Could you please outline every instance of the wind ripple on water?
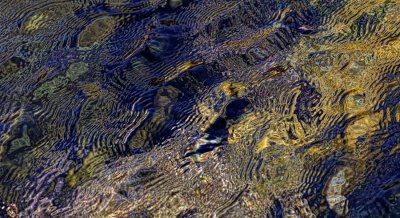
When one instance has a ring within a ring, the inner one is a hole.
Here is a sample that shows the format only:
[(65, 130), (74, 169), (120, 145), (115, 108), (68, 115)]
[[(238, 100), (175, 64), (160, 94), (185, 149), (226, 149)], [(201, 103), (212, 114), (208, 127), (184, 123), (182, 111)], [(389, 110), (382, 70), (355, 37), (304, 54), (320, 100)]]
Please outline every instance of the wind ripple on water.
[(400, 88), (399, 84), (400, 54), (399, 2), (391, 0), (360, 1), (284, 0), (254, 0), (236, 1), (214, 0), (197, 1), (181, 0), (147, 0), (139, 1), (119, 0), (33, 1), (0, 1), (0, 216), (17, 217), (45, 216), (66, 217), (300, 217), (399, 217), (400, 170), (399, 165)]

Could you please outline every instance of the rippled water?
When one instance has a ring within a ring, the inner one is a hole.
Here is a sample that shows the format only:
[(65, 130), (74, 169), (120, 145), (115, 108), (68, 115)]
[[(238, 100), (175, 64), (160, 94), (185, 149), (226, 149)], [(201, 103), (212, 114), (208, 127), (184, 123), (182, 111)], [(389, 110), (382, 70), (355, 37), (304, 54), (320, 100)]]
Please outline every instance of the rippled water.
[(396, 0), (193, 0), (1, 0), (0, 9), (0, 217), (277, 217), (400, 217), (400, 16), (400, 3)]

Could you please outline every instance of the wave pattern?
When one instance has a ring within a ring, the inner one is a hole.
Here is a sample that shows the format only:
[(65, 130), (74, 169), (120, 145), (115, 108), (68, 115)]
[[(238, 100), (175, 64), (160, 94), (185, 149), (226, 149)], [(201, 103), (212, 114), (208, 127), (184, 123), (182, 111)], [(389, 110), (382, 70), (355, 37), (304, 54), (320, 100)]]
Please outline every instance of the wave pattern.
[(216, 0), (191, 1), (187, 0), (76, 0), (72, 1), (50, 0), (4, 0), (0, 5), (0, 217), (11, 217), (364, 217), (400, 217), (400, 168), (400, 103), (400, 38), (399, 2), (394, 0), (363, 1), (359, 0), (250, 0), (238, 1)]

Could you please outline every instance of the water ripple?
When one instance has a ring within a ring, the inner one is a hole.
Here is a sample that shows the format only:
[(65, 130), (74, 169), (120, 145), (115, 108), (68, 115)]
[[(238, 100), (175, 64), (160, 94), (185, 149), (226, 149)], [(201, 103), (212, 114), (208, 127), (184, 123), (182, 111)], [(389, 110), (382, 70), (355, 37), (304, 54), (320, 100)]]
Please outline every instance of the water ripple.
[(237, 1), (215, 0), (194, 1), (184, 0), (85, 0), (63, 1), (58, 0), (10, 1), (0, 1), (0, 217), (308, 217), (396, 217), (400, 214), (398, 197), (400, 192), (399, 155), (400, 90), (399, 86), (400, 52), (399, 3), (393, 0), (338, 0), (332, 1), (310, 0), (251, 0)]

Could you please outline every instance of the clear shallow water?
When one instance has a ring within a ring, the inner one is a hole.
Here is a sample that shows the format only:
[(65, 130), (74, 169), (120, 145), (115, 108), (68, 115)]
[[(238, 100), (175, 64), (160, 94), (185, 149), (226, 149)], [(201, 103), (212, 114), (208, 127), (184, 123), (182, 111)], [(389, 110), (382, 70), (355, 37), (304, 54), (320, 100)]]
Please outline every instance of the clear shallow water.
[(400, 21), (397, 14), (400, 9), (400, 3), (393, 0), (359, 1), (305, 1), (179, 1), (78, 0), (74, 1), (6, 1), (0, 3), (0, 216), (11, 217), (269, 217), (398, 217), (400, 212), (399, 134), (400, 126), (399, 83)]

